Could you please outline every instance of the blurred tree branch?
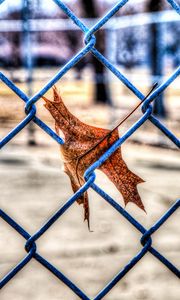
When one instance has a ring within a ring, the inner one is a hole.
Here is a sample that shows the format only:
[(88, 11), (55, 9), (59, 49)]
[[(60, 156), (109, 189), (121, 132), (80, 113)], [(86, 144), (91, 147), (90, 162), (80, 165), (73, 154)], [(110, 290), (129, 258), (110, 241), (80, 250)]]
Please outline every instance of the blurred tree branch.
[[(93, 56), (92, 58), (92, 62), (94, 70), (95, 90), (95, 102), (98, 103), (104, 103), (109, 104), (111, 103), (109, 90), (106, 80), (107, 82), (107, 76), (106, 69), (103, 64), (99, 61)], [(84, 12), (84, 17), (91, 18), (98, 18), (98, 10), (95, 4), (95, 0), (91, 0), (85, 1), (87, 0), (81, 0), (82, 7)], [(96, 47), (104, 56), (105, 48), (105, 31), (102, 29), (96, 32)]]
[[(163, 75), (163, 48), (161, 32), (161, 24), (156, 23), (152, 23), (150, 26), (150, 40), (151, 38), (150, 45), (150, 56), (151, 70), (152, 76), (156, 76), (159, 77)], [(165, 108), (163, 99), (163, 95), (162, 94), (154, 100), (153, 112), (155, 115), (160, 117), (165, 118), (167, 114)], [(159, 0), (160, 1), (155, 0), (151, 0), (147, 2), (147, 11), (150, 12), (159, 12), (163, 10), (163, 2), (165, 1)]]

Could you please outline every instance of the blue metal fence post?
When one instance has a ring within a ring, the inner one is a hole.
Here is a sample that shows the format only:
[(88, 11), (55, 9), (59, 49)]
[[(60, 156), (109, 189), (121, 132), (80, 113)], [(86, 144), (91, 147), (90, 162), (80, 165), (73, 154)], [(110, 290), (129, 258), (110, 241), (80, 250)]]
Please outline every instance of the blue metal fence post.
[[(32, 8), (31, 3), (32, 5), (31, 0), (26, 0), (22, 1), (22, 28), (23, 26), (22, 35), (23, 40), (22, 47), (22, 53), (23, 63), (25, 67), (27, 79), (27, 90), (28, 97), (31, 97), (33, 92), (33, 62), (32, 43), (31, 32), (30, 23), (30, 19)], [(28, 145), (32, 146), (36, 145), (35, 136), (35, 128), (33, 122), (30, 122), (28, 126), (27, 125), (28, 141)]]

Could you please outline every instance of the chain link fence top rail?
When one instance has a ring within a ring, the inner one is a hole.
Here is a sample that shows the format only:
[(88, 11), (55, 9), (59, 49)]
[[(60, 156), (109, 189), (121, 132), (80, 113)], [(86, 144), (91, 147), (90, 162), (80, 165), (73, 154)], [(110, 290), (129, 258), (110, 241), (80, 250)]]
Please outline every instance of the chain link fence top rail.
[[(175, 276), (180, 277), (180, 270), (153, 247), (151, 237), (173, 214), (179, 208), (180, 202), (179, 198), (160, 219), (149, 229), (144, 228), (136, 219), (125, 210), (106, 193), (95, 183), (95, 170), (111, 156), (113, 152), (129, 138), (144, 123), (149, 120), (160, 130), (178, 147), (180, 147), (180, 141), (162, 122), (152, 115), (152, 109), (151, 102), (162, 93), (166, 90), (169, 85), (175, 80), (180, 73), (180, 67), (178, 67), (168, 79), (159, 86), (147, 97), (142, 106), (142, 116), (118, 140), (94, 163), (87, 169), (84, 175), (86, 182), (36, 233), (32, 236), (8, 215), (0, 209), (0, 216), (6, 222), (26, 240), (25, 248), (27, 254), (0, 282), (0, 288), (2, 288), (33, 258), (55, 275), (60, 280), (65, 284), (77, 295), (84, 300), (91, 300), (84, 292), (59, 270), (37, 252), (36, 246), (36, 242), (51, 226), (56, 220), (60, 218), (73, 203), (86, 191), (91, 188), (97, 193), (135, 227), (142, 234), (141, 241), (142, 247), (141, 251), (134, 256), (99, 293), (95, 296), (94, 300), (98, 300), (103, 298), (124, 275), (137, 264), (145, 254), (149, 252), (172, 272)], [(63, 140), (42, 121), (36, 115), (36, 102), (60, 79), (78, 62), (88, 53), (90, 52), (116, 76), (118, 77), (120, 81), (128, 87), (140, 100), (144, 100), (144, 95), (118, 70), (95, 48), (96, 40), (94, 34), (118, 11), (129, 1), (127, 0), (121, 0), (90, 29), (60, 0), (51, 0), (56, 3), (59, 7), (84, 33), (84, 38), (85, 46), (70, 60), (66, 64), (40, 91), (30, 98), (22, 91), (8, 78), (0, 71), (0, 79), (21, 99), (25, 102), (25, 112), (27, 116), (6, 136), (1, 140), (0, 145), (1, 148), (13, 139), (15, 135), (25, 128), (31, 120), (35, 123), (58, 143), (63, 144)], [(177, 2), (173, 0), (166, 0), (179, 15), (180, 13), (180, 7)], [(4, 2), (0, 0), (0, 4)]]

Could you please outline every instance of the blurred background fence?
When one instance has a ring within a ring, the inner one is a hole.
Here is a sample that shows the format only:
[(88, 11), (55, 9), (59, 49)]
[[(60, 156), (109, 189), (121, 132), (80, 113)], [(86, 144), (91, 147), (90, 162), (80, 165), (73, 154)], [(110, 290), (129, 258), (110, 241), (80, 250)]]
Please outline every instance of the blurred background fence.
[[(58, 67), (64, 65), (83, 45), (83, 38), (81, 30), (74, 24), (67, 17), (53, 2), (36, 0), (38, 1), (17, 1), (12, 4), (11, 1), (4, 1), (1, 5), (2, 9), (0, 17), (0, 62), (1, 68), (5, 69), (12, 80), (18, 83), (27, 83), (27, 94), (31, 96), (39, 82), (44, 82), (49, 79)], [(138, 1), (134, 3), (129, 2), (107, 23), (97, 33), (97, 41), (96, 46), (115, 67), (123, 69), (131, 81), (140, 82), (143, 87), (148, 89), (151, 83), (157, 81), (161, 83), (163, 78), (167, 76), (171, 70), (179, 65), (179, 15), (164, 1)], [(90, 76), (91, 83), (94, 82), (93, 97), (95, 103), (99, 103), (115, 105), (113, 92), (111, 86), (116, 80), (95, 57), (88, 54), (74, 66), (74, 75), (69, 78), (73, 81), (80, 80), (84, 80)], [(70, 1), (66, 1), (70, 6), (75, 4), (77, 16), (86, 17), (86, 19), (81, 18), (89, 28), (98, 20), (98, 16), (106, 11), (112, 5), (111, 1), (100, 1), (99, 3), (90, 0), (88, 5), (85, 1), (78, 1), (74, 4)], [(168, 95), (165, 100), (163, 92), (154, 102), (154, 114), (164, 119), (171, 118), (171, 109), (169, 112)], [(28, 127), (28, 144), (35, 145), (35, 128), (31, 123)], [(176, 98), (177, 87), (176, 82), (173, 86), (174, 95)], [(121, 88), (117, 86), (117, 90)], [(128, 90), (124, 91), (128, 94)], [(174, 120), (176, 121), (177, 115)]]

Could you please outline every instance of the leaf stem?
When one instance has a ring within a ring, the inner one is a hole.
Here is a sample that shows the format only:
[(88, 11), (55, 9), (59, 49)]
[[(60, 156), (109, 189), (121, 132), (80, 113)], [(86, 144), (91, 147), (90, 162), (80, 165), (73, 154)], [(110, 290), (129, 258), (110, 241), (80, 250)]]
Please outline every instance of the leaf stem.
[(120, 126), (137, 110), (145, 100), (149, 97), (153, 90), (157, 87), (158, 83), (156, 82), (152, 87), (149, 92), (140, 103), (139, 102), (132, 111), (120, 121), (121, 122), (117, 124), (119, 125), (117, 125), (108, 133), (99, 141), (92, 147), (89, 149), (84, 153), (78, 157), (74, 158), (77, 159), (77, 166), (78, 164), (80, 159), (84, 157), (86, 155), (91, 151), (94, 149), (109, 136)]

